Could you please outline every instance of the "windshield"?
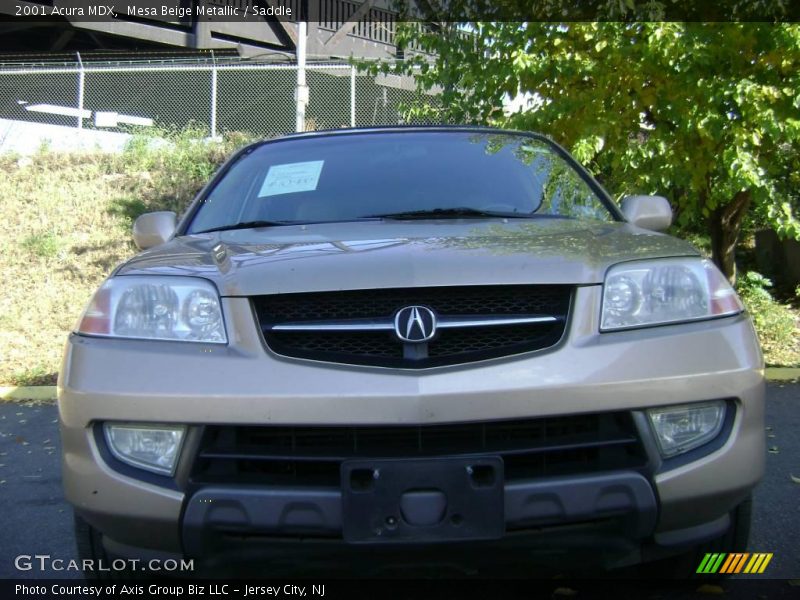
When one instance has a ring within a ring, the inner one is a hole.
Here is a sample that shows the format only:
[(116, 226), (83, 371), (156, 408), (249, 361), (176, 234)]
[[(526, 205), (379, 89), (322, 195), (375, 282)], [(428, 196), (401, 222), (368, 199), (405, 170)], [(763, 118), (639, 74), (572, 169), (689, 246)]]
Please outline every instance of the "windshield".
[(545, 141), (517, 135), (479, 133), (466, 131), (417, 131), (346, 134), (303, 138), (262, 145), (233, 164), (205, 198), (190, 223), (187, 233), (246, 226), (279, 225), (384, 218), (421, 218), (538, 217), (542, 216), (612, 221), (612, 214), (582, 176)]

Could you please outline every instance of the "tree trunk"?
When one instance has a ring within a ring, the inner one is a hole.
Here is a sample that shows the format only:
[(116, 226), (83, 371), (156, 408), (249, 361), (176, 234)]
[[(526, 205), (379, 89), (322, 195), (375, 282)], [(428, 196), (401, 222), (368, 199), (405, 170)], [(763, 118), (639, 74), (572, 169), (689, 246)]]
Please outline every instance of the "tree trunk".
[(709, 217), (708, 223), (711, 240), (712, 258), (715, 263), (729, 280), (734, 284), (736, 276), (735, 251), (742, 223), (749, 207), (751, 202), (751, 194), (749, 190), (744, 190), (736, 193), (730, 201), (714, 210)]

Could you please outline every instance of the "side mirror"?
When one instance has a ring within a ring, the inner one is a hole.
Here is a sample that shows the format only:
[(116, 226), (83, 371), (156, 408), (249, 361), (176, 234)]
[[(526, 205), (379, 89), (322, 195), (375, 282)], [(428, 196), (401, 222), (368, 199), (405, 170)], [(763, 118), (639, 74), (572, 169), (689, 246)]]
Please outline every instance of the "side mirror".
[(134, 241), (138, 248), (143, 250), (166, 242), (174, 233), (177, 225), (177, 214), (171, 211), (158, 211), (144, 214), (138, 217), (134, 223), (133, 228), (133, 233)]
[(656, 231), (662, 231), (668, 228), (672, 221), (672, 211), (669, 203), (666, 198), (659, 196), (636, 195), (626, 197), (622, 200), (621, 207), (623, 214), (627, 220), (634, 225), (643, 228)]

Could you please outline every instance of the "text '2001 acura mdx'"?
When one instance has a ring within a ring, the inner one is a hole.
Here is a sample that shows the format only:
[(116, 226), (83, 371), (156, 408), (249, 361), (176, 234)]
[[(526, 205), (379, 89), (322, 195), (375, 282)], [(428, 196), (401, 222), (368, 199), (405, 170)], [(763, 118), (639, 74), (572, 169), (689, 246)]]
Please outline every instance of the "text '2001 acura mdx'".
[(629, 565), (710, 549), (742, 551), (748, 539), (751, 493), (764, 471), (763, 360), (750, 319), (726, 278), (690, 244), (661, 233), (672, 220), (668, 201), (656, 196), (628, 196), (619, 210), (604, 190), (562, 148), (542, 136), (468, 127), (410, 127), (299, 134), (249, 145), (226, 162), (177, 223), (175, 213), (146, 213), (134, 223), (134, 240), (145, 250), (118, 267), (97, 291), (69, 338), (58, 386), (65, 495), (74, 508), (78, 546), (84, 558), (156, 556), (193, 558), (198, 564), (221, 564), (227, 560), (357, 556), (419, 558), (485, 565), (494, 557), (531, 564), (561, 551), (598, 560), (605, 567)]

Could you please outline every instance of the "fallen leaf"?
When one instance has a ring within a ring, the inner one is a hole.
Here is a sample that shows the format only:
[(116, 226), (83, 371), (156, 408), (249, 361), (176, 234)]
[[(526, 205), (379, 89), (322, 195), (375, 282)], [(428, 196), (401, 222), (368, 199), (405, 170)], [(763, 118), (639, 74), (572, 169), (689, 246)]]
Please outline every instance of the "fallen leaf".
[(779, 450), (777, 446), (773, 446), (769, 448), (768, 452), (774, 454), (778, 454), (779, 452)]
[(800, 477), (795, 476), (791, 474), (790, 473), (790, 477), (793, 482), (797, 484), (800, 484)]
[(716, 595), (722, 595), (725, 593), (723, 588), (721, 586), (708, 584), (704, 584), (699, 587), (696, 591), (701, 594)]

